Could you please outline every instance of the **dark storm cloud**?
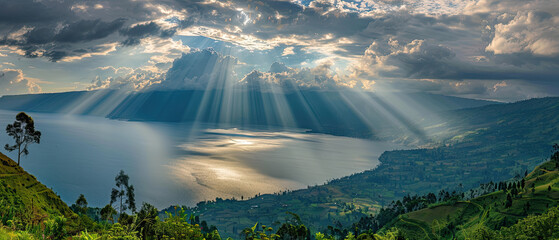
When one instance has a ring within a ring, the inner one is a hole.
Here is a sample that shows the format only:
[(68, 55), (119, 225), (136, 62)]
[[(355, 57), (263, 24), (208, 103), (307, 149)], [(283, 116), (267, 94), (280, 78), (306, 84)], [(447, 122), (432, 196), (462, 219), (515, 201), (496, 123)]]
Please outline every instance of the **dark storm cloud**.
[[(351, 39), (351, 43), (339, 45), (344, 52), (335, 52), (339, 54), (357, 55), (362, 53), (372, 41), (388, 34), (401, 36), (407, 33), (406, 39), (410, 40), (436, 36), (449, 35), (449, 40), (464, 35), (444, 25), (438, 23), (453, 20), (448, 18), (441, 20), (419, 14), (414, 15), (404, 11), (372, 16), (363, 16), (358, 12), (345, 11), (328, 1), (314, 1), (307, 7), (288, 1), (251, 1), (241, 0), (219, 4), (209, 4), (205, 2), (192, 0), (180, 1), (166, 0), (154, 2), (130, 1), (45, 1), (32, 5), (41, 10), (54, 9), (62, 13), (59, 19), (51, 18), (41, 23), (37, 22), (36, 26), (27, 36), (28, 44), (46, 44), (55, 40), (59, 42), (76, 42), (105, 38), (109, 41), (115, 41), (115, 37), (107, 38), (111, 33), (119, 29), (124, 39), (116, 40), (127, 46), (139, 44), (142, 38), (153, 36), (167, 38), (173, 36), (177, 29), (163, 29), (154, 22), (148, 20), (163, 16), (157, 10), (157, 5), (184, 12), (184, 19), (180, 20), (177, 27), (182, 29), (194, 26), (205, 26), (222, 30), (241, 25), (243, 21), (250, 17), (251, 21), (257, 21), (256, 25), (250, 22), (242, 27), (242, 33), (228, 33), (236, 35), (253, 36), (264, 41), (275, 39), (278, 37), (291, 38), (302, 43), (311, 39), (321, 39), (320, 44), (337, 43), (341, 38)], [(66, 34), (55, 34), (54, 29), (59, 23), (80, 17), (93, 18), (72, 21), (71, 25), (64, 28)], [(19, 8), (25, 4), (9, 5), (4, 9), (22, 18), (27, 13)], [(71, 27), (82, 28), (92, 27), (97, 28), (91, 32), (80, 32)], [(115, 19), (111, 22), (95, 22), (98, 17), (104, 19)], [(397, 6), (401, 5), (402, 1), (386, 1)], [(95, 9), (95, 4), (101, 4), (103, 9)], [(125, 23), (117, 20), (123, 18), (130, 19)], [(238, 10), (243, 9), (245, 16)], [(74, 31), (77, 36), (71, 36)], [(143, 21), (145, 22), (129, 27)]]
[(50, 51), (44, 54), (44, 56), (48, 58), (51, 61), (55, 62), (60, 60), (68, 55), (67, 52), (63, 51)]
[(517, 59), (511, 62), (511, 54), (506, 57), (491, 55), (481, 61), (469, 61), (457, 58), (455, 52), (446, 46), (423, 40), (416, 40), (409, 42), (401, 42), (394, 39), (376, 41), (366, 50), (360, 62), (354, 70), (357, 75), (373, 76), (377, 78), (423, 79), (456, 80), (465, 80), (469, 79), (488, 80), (522, 79), (534, 82), (539, 81), (556, 81), (557, 69), (559, 61), (559, 57), (536, 57), (525, 54), (512, 55)]
[[(24, 51), (24, 56), (32, 58), (39, 57), (43, 51), (42, 55), (52, 61), (58, 61), (73, 54), (80, 53), (80, 51), (74, 51), (76, 46), (82, 48), (75, 43), (88, 42), (106, 38), (120, 29), (126, 20), (121, 17), (110, 22), (101, 21), (100, 19), (92, 20), (81, 20), (65, 24), (60, 30), (56, 30), (57, 26), (38, 26), (23, 33), (19, 39), (11, 39), (5, 36), (0, 40), (0, 45), (16, 46), (20, 49)], [(84, 46), (92, 49), (92, 46)]]
[(126, 28), (121, 30), (120, 34), (128, 38), (121, 43), (126, 46), (130, 46), (139, 44), (141, 39), (150, 36), (156, 36), (158, 35), (163, 38), (167, 38), (172, 37), (175, 33), (177, 29), (166, 29), (162, 30), (160, 26), (154, 22), (149, 22), (149, 23), (134, 25), (136, 26)]
[(69, 42), (71, 43), (85, 41), (90, 41), (98, 39), (104, 38), (115, 32), (121, 28), (126, 20), (127, 19), (122, 18), (118, 18), (110, 22), (104, 22), (99, 19), (93, 20), (82, 20), (72, 23), (61, 29), (59, 33), (55, 36), (54, 40), (58, 42)]
[[(138, 26), (132, 27), (124, 27), (154, 16), (153, 10), (147, 6), (148, 2), (136, 1), (110, 1), (54, 0), (34, 1), (30, 0), (12, 1), (0, 0), (0, 45), (15, 46), (22, 50), (24, 56), (33, 58), (43, 56), (52, 61), (57, 61), (67, 57), (78, 56), (84, 52), (74, 51), (78, 49), (91, 49), (86, 52), (91, 52), (95, 46), (124, 40), (114, 33), (123, 30), (129, 42), (138, 41), (144, 37), (151, 36), (151, 34), (142, 34), (141, 31), (149, 30)], [(171, 37), (175, 31), (165, 30), (158, 30), (163, 37)]]
[(59, 2), (54, 5), (47, 5), (44, 1), (26, 0), (0, 0), (0, 23), (2, 25), (9, 28), (15, 25), (42, 22), (48, 22), (60, 20), (65, 20), (68, 18), (73, 16), (73, 12), (70, 9), (71, 4), (67, 2)]
[(132, 27), (129, 27), (120, 31), (121, 34), (125, 36), (132, 37), (141, 37), (149, 35), (153, 35), (157, 34), (160, 30), (160, 28), (157, 24), (153, 22), (148, 22), (150, 23), (143, 24), (139, 24)]
[(53, 42), (66, 43), (72, 43), (88, 41), (104, 38), (120, 29), (126, 20), (121, 18), (120, 18), (110, 22), (104, 22), (99, 19), (93, 20), (82, 20), (70, 23), (56, 33), (56, 27), (44, 27), (32, 29), (23, 35), (24, 39), (19, 43), (15, 44), (25, 45), (44, 44)]

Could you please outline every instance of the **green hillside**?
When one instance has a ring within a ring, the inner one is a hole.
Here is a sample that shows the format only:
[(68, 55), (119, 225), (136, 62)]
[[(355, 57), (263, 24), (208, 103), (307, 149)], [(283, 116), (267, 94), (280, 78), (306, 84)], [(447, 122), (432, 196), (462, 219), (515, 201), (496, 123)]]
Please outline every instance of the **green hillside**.
[[(559, 237), (559, 209), (557, 208), (559, 199), (559, 161), (549, 161), (539, 166), (532, 172), (524, 178), (524, 186), (514, 190), (498, 190), (467, 201), (457, 201), (441, 204), (401, 215), (390, 224), (384, 227), (385, 231), (392, 228), (397, 228), (407, 239), (481, 239), (485, 237), (496, 238), (502, 237), (506, 239), (525, 239), (518, 236), (514, 236), (512, 231), (518, 230), (525, 234), (529, 234), (535, 239), (548, 239), (552, 235), (545, 235), (546, 226), (531, 226), (535, 229), (530, 230), (528, 225), (546, 218), (550, 228), (555, 230), (555, 238)], [(538, 238), (537, 234), (543, 234)]]
[(0, 153), (0, 214), (2, 217), (3, 224), (7, 224), (7, 221), (11, 218), (16, 219), (18, 224), (39, 223), (51, 216), (59, 215), (60, 216), (70, 217), (74, 214), (66, 204), (50, 189), (41, 183), (32, 175), (26, 172), (13, 161), (4, 154)]

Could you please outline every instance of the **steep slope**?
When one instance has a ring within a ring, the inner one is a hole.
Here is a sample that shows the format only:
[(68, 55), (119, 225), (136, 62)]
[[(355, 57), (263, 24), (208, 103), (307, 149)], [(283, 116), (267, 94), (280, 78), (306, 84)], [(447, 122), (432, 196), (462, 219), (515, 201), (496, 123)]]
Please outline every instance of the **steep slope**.
[(21, 223), (39, 223), (51, 216), (60, 215), (58, 216), (72, 217), (74, 214), (70, 209), (53, 191), (42, 184), (33, 176), (26, 172), (13, 161), (4, 154), (0, 153), (0, 215), (4, 224), (9, 220), (14, 220)]
[[(476, 239), (481, 232), (489, 234), (504, 227), (509, 227), (530, 215), (538, 215), (546, 212), (558, 206), (559, 200), (559, 161), (549, 161), (537, 167), (529, 175), (524, 178), (525, 184), (519, 191), (513, 190), (498, 190), (467, 201), (459, 201), (439, 205), (401, 215), (391, 224), (384, 227), (385, 230), (395, 227), (409, 239), (448, 239), (452, 238), (461, 239)], [(507, 204), (507, 197), (511, 196), (511, 201)]]

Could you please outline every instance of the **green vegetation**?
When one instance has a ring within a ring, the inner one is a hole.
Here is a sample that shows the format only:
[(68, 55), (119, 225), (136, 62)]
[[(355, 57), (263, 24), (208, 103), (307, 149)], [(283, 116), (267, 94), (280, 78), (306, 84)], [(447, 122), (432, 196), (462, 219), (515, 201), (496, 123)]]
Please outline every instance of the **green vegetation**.
[(16, 115), (16, 121), (12, 124), (7, 124), (6, 131), (8, 135), (14, 138), (16, 144), (12, 145), (6, 144), (5, 147), (6, 150), (11, 152), (12, 151), (17, 150), (18, 155), (18, 159), (17, 164), (20, 165), (20, 159), (22, 154), (27, 155), (29, 154), (28, 145), (34, 143), (40, 143), (41, 132), (36, 130), (34, 126), (34, 120), (30, 116), (23, 112)]
[(68, 207), (53, 191), (42, 184), (33, 176), (29, 174), (20, 167), (12, 160), (6, 156), (0, 153), (0, 215), (2, 225), (20, 228), (24, 228), (28, 225), (37, 225), (50, 216), (63, 216), (67, 218), (72, 218), (76, 216)]
[[(116, 203), (118, 199), (119, 205), (119, 214), (121, 214), (129, 208), (132, 212), (136, 212), (135, 197), (134, 190), (134, 186), (129, 184), (129, 176), (125, 174), (122, 169), (115, 178), (115, 184), (117, 188), (113, 188), (111, 194), (111, 200), (110, 204)], [(124, 204), (123, 202), (124, 199)]]
[[(397, 228), (406, 238), (413, 239), (429, 238), (434, 239), (556, 239), (559, 228), (559, 208), (557, 208), (559, 200), (559, 159), (556, 151), (549, 161), (535, 168), (535, 170), (519, 181), (513, 181), (506, 183), (490, 184), (495, 191), (467, 200), (450, 201), (442, 204), (432, 206), (419, 210), (399, 215), (395, 220), (385, 226), (384, 229)], [(556, 144), (555, 149), (559, 149)]]

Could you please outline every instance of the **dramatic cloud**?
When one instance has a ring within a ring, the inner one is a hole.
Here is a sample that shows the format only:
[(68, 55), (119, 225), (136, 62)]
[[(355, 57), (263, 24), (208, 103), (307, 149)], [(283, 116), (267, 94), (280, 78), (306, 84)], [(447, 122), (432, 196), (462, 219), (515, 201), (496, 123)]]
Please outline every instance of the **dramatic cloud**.
[(11, 95), (27, 93), (36, 93), (41, 92), (41, 87), (35, 83), (39, 80), (27, 77), (26, 78), (21, 69), (11, 69), (7, 68), (7, 69), (0, 70), (0, 94), (5, 95)]
[(363, 80), (359, 81), (346, 79), (346, 77), (338, 75), (331, 69), (331, 63), (325, 63), (312, 68), (290, 68), (280, 63), (275, 62), (270, 68), (269, 72), (263, 72), (255, 70), (243, 77), (239, 83), (249, 89), (265, 91), (275, 91), (273, 90), (290, 91), (303, 89), (328, 90), (343, 88), (358, 88), (369, 89), (374, 83), (374, 81)]
[(554, 16), (546, 12), (538, 12), (531, 11), (527, 12), (519, 12), (513, 19), (506, 23), (502, 23), (495, 25), (495, 35), (493, 39), (486, 49), (497, 54), (504, 54), (528, 52), (537, 55), (551, 56), (559, 54), (559, 22), (559, 16)]
[(226, 87), (230, 87), (234, 84), (236, 77), (234, 69), (239, 63), (237, 59), (231, 56), (223, 56), (211, 49), (199, 50), (184, 54), (179, 58), (174, 61), (172, 66), (166, 74), (165, 79), (159, 84), (153, 87), (155, 89), (218, 89)]
[(121, 30), (121, 34), (128, 37), (127, 39), (123, 41), (123, 45), (129, 46), (136, 45), (140, 44), (140, 39), (145, 38), (149, 36), (154, 36), (159, 35), (163, 38), (167, 38), (173, 36), (176, 30), (174, 29), (170, 29), (162, 30), (160, 26), (154, 22), (150, 22), (143, 24), (138, 24), (132, 27), (127, 28)]
[[(426, 91), (482, 98), (515, 98), (495, 93), (524, 88), (531, 93), (518, 94), (518, 100), (528, 96), (557, 95), (550, 90), (541, 92), (541, 89), (555, 89), (559, 66), (559, 4), (554, 0), (527, 1), (519, 0), (337, 0), (286, 1), (282, 0), (165, 0), (151, 1), (123, 0), (119, 1), (103, 0), (88, 1), (82, 0), (0, 0), (0, 57), (9, 62), (21, 56), (37, 59), (35, 63), (43, 59), (64, 64), (67, 68), (86, 69), (88, 82), (95, 78), (95, 85), (91, 88), (120, 87), (133, 88), (200, 89), (242, 86), (261, 89), (265, 86), (278, 86), (284, 89), (299, 87), (317, 89), (327, 89), (355, 87), (374, 90), (387, 89), (413, 91)], [(144, 79), (152, 75), (147, 73), (134, 77), (128, 74), (98, 75), (94, 69), (107, 65), (122, 66), (139, 71), (153, 72), (153, 79)], [(262, 71), (274, 61), (285, 63), (288, 67), (280, 72)], [(215, 51), (190, 51), (212, 47)], [(109, 57), (115, 61), (108, 64)]]
[(422, 40), (414, 40), (408, 43), (402, 43), (393, 39), (386, 41), (374, 41), (365, 52), (363, 57), (356, 70), (356, 74), (360, 75), (364, 73), (372, 76), (381, 77), (420, 78), (447, 78), (455, 74), (453, 66), (449, 66), (449, 62), (456, 56), (450, 49), (441, 45), (437, 45), (429, 44)]
[(164, 76), (164, 74), (160, 72), (149, 70), (151, 69), (135, 69), (107, 67), (105, 70), (113, 71), (115, 75), (122, 72), (126, 73), (120, 76), (103, 78), (98, 75), (88, 88), (87, 86), (87, 90), (108, 89), (128, 90), (132, 91), (136, 91), (140, 90), (145, 89), (154, 84), (160, 83)]
[(0, 22), (3, 25), (1, 29), (3, 30), (12, 26), (44, 22), (63, 21), (74, 15), (70, 10), (70, 6), (69, 3), (59, 2), (55, 4), (49, 4), (43, 1), (27, 0), (20, 0), (16, 1), (6, 0), (1, 0), (0, 4), (3, 8), (0, 8)]

